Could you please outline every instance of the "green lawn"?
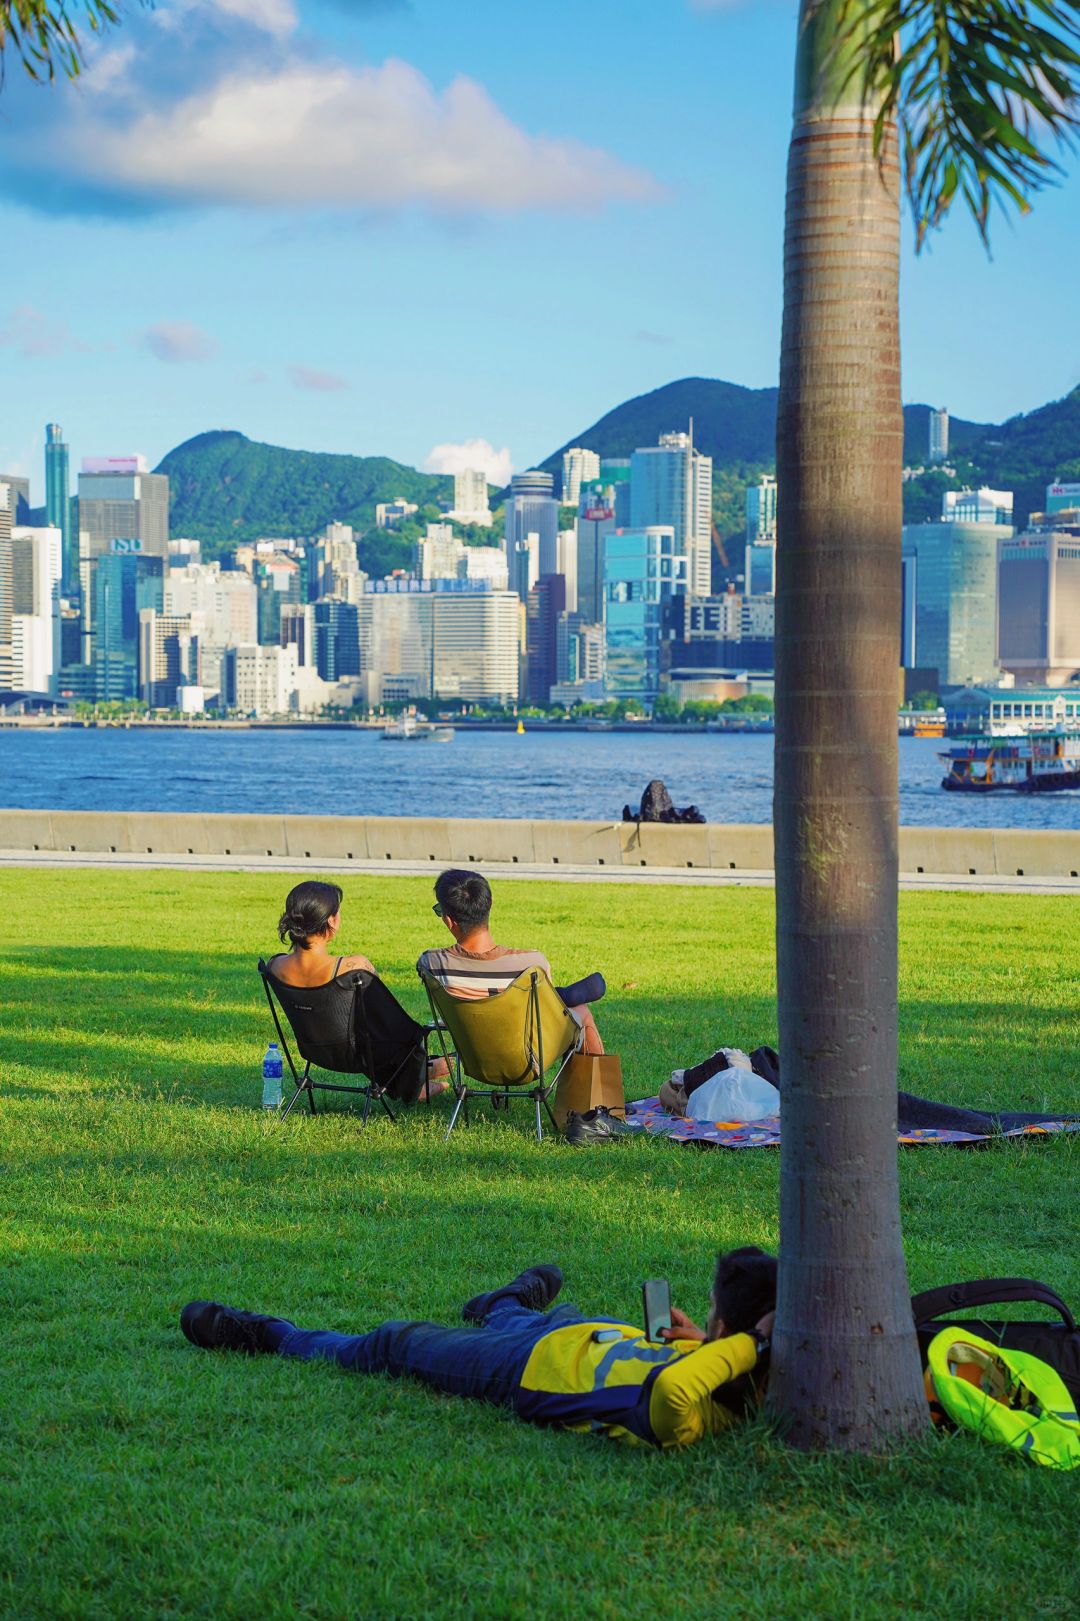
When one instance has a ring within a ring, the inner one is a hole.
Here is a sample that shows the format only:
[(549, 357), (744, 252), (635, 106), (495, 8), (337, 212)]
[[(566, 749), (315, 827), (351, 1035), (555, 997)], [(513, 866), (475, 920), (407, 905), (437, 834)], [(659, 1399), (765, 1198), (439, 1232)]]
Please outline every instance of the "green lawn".
[[(454, 1320), (462, 1298), (538, 1259), (558, 1259), (579, 1306), (636, 1320), (643, 1276), (669, 1275), (677, 1303), (701, 1313), (715, 1250), (741, 1242), (776, 1244), (777, 1155), (698, 1151), (647, 1140), (582, 1152), (529, 1139), (525, 1108), (512, 1126), (480, 1120), (442, 1144), (439, 1111), (361, 1130), (355, 1114), (268, 1120), (257, 1107), (268, 1020), (253, 962), (268, 947), (287, 884), (278, 876), (12, 871), (3, 874), (5, 928), (0, 1005), (0, 1307), (0, 1612), (4, 1617), (701, 1615), (990, 1617), (1069, 1612), (1076, 1598), (1078, 1484), (962, 1437), (928, 1439), (891, 1461), (792, 1456), (759, 1425), (677, 1456), (529, 1428), (504, 1412), (328, 1367), (200, 1353), (181, 1338), (176, 1314), (195, 1295), (284, 1312), (306, 1325), (362, 1329), (389, 1315)], [(542, 944), (567, 980), (600, 966), (610, 985), (599, 1023), (634, 1095), (646, 1095), (671, 1068), (724, 1045), (775, 1041), (771, 893), (762, 890), (499, 883), (495, 932), (510, 944)], [(1071, 899), (912, 894), (902, 896), (902, 1084), (941, 1099), (1028, 1109), (1076, 1106), (1080, 919)], [(901, 1154), (901, 1181), (912, 1287), (995, 1273), (1040, 1275), (1080, 1305), (1076, 1138), (968, 1152), (929, 1148)], [(343, 943), (368, 953), (417, 1014), (416, 955), (436, 934), (427, 882), (390, 877), (348, 883)]]

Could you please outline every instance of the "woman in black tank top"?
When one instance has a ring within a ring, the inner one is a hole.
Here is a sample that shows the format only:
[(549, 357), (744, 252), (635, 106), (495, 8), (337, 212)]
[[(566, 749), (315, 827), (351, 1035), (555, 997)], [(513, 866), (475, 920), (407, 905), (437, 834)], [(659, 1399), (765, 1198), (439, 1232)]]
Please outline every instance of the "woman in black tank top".
[[(340, 975), (358, 971), (377, 973), (372, 963), (361, 954), (332, 956), (331, 948), (341, 924), (340, 912), (343, 892), (339, 885), (318, 881), (305, 881), (290, 890), (278, 927), (279, 938), (283, 941), (288, 937), (292, 950), (272, 957), (267, 965), (275, 979), (295, 988), (312, 989), (342, 983)], [(448, 1068), (445, 1060), (440, 1056), (429, 1059), (428, 1080), (421, 1096), (435, 1096), (448, 1089)]]

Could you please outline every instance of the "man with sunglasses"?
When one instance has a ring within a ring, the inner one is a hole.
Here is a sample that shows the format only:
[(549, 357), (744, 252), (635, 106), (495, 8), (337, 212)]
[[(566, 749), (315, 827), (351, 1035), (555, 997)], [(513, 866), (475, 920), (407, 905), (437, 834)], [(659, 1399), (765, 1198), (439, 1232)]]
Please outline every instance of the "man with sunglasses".
[[(489, 929), (493, 893), (482, 873), (453, 869), (442, 872), (435, 883), (436, 902), (433, 909), (453, 937), (453, 946), (424, 951), (417, 968), (439, 982), (450, 995), (464, 1000), (485, 998), (506, 989), (525, 969), (540, 968), (554, 984), (551, 966), (546, 956), (539, 951), (512, 949), (496, 943)], [(605, 1050), (588, 1002), (603, 991), (599, 975), (590, 977), (598, 983), (594, 987), (586, 980), (560, 993), (570, 1012), (585, 1031), (584, 1052), (599, 1055)]]

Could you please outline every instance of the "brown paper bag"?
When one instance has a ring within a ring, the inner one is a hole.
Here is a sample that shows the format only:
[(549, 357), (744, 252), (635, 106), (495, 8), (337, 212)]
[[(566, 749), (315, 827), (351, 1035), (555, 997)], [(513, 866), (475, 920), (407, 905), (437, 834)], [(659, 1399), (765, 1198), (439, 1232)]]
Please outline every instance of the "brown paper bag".
[(619, 1118), (625, 1118), (625, 1105), (620, 1058), (612, 1053), (599, 1056), (576, 1054), (570, 1060), (563, 1072), (556, 1089), (552, 1112), (560, 1130), (564, 1129), (569, 1111), (582, 1113), (602, 1105)]

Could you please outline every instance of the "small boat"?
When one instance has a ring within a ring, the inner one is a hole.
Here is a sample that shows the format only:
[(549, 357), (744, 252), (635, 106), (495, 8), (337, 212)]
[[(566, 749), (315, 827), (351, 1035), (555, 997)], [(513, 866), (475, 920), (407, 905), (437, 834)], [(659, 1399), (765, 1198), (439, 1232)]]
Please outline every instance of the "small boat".
[(938, 756), (948, 767), (941, 786), (947, 790), (982, 793), (1007, 789), (1027, 793), (1055, 791), (1080, 788), (1080, 732), (1050, 731), (1029, 733), (1023, 736), (980, 736), (964, 740)]
[(455, 727), (444, 725), (435, 726), (425, 722), (420, 722), (414, 714), (405, 714), (397, 721), (388, 723), (382, 730), (382, 740), (421, 742), (419, 741), (449, 742), (453, 740), (455, 735)]
[(945, 734), (945, 720), (927, 720), (915, 723), (912, 734), (916, 738), (943, 738)]

